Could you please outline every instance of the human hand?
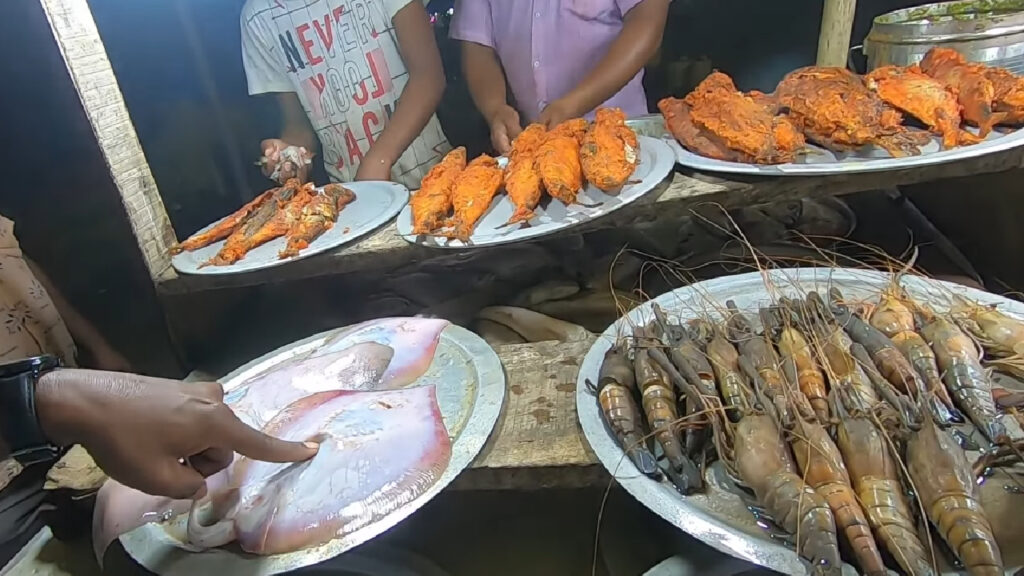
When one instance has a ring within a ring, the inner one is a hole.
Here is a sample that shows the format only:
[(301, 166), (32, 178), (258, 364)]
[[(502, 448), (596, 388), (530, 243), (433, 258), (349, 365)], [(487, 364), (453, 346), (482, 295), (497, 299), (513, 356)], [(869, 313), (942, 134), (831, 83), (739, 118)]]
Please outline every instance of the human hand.
[(537, 122), (546, 126), (550, 130), (562, 122), (582, 116), (570, 102), (563, 98), (552, 102), (542, 110), (538, 118)]
[(315, 442), (288, 442), (268, 436), (244, 424), (223, 402), (223, 388), (216, 382), (190, 383), (121, 373), (68, 369), (49, 372), (40, 377), (36, 390), (36, 404), (40, 425), (51, 441), (61, 445), (82, 444), (106, 473), (119, 482), (147, 493), (179, 499), (201, 497), (205, 489), (205, 478), (231, 465), (235, 452), (253, 459), (274, 462), (299, 462), (313, 457), (319, 448)]
[[(292, 178), (298, 178), (302, 184), (308, 181), (311, 165), (312, 154), (303, 147), (294, 145), (277, 138), (262, 140), (261, 147), (263, 154), (261, 169), (263, 174), (267, 177), (276, 180), (280, 185)], [(301, 162), (283, 157), (282, 153), (288, 148), (293, 146), (299, 149), (302, 156)]]
[(491, 142), (496, 152), (501, 155), (507, 155), (511, 149), (511, 142), (522, 130), (519, 114), (515, 109), (506, 104), (497, 110), (488, 120), (491, 132)]
[(391, 181), (391, 177), (392, 162), (375, 154), (372, 149), (361, 162), (358, 168), (355, 176), (355, 180), (360, 181), (365, 181), (369, 180), (376, 181)]

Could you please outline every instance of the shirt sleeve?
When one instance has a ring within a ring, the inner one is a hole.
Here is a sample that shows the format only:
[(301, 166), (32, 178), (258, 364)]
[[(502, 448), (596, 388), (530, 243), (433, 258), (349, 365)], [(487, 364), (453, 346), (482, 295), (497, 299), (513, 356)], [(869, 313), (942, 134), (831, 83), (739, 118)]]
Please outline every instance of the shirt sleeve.
[(614, 0), (619, 9), (620, 13), (624, 16), (632, 9), (643, 2), (645, 0)]
[(456, 0), (453, 17), (450, 27), (450, 38), (457, 40), (472, 42), (493, 48), (495, 47), (493, 35), (490, 0)]
[[(393, 20), (396, 14), (402, 9), (412, 2), (418, 0), (383, 0), (383, 3), (388, 20)], [(422, 4), (426, 7), (430, 0), (422, 0)]]
[(287, 74), (287, 65), (282, 61), (280, 48), (277, 44), (277, 33), (260, 17), (251, 13), (248, 3), (242, 13), (241, 20), (242, 58), (250, 95), (278, 92), (294, 92), (295, 88)]

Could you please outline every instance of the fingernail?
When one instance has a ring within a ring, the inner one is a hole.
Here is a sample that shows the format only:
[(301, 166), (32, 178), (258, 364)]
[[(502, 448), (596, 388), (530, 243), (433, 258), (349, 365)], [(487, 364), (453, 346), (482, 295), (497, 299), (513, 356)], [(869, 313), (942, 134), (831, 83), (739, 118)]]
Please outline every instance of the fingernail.
[(302, 443), (307, 449), (314, 450), (318, 450), (320, 445), (319, 443), (307, 441)]

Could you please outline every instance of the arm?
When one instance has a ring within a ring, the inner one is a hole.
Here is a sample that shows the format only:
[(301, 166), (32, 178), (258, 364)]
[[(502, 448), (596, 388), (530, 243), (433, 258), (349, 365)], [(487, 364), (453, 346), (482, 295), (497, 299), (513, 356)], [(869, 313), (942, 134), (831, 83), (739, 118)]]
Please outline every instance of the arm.
[(505, 76), (498, 58), (494, 50), (490, 47), (472, 42), (462, 42), (462, 57), (463, 69), (472, 98), (478, 109), (485, 118), (489, 120), (503, 108), (507, 106), (506, 95), (507, 89)]
[(467, 41), (462, 47), (463, 68), (473, 101), (486, 120), (491, 130), (492, 145), (499, 154), (507, 154), (511, 146), (511, 142), (521, 131), (521, 122), (517, 111), (506, 103), (506, 80), (497, 55), (491, 47)]
[[(281, 92), (275, 94), (279, 107), (282, 127), (280, 138), (267, 139), (261, 142), (261, 148), (266, 161), (262, 166), (262, 170), (265, 176), (270, 177), (279, 161), (281, 151), (291, 146), (296, 146), (305, 148), (311, 158), (317, 150), (317, 138), (297, 96), (294, 92)], [(307, 181), (311, 165), (295, 166), (291, 161), (281, 168), (280, 178), (282, 182), (292, 177), (297, 177), (303, 182)]]
[[(223, 388), (216, 382), (188, 384), (178, 381), (90, 370), (60, 369), (43, 374), (35, 387), (35, 409), (41, 430), (52, 443), (64, 446), (81, 443), (106, 473), (116, 480), (147, 493), (181, 499), (193, 497), (205, 487), (204, 479), (231, 464), (235, 452), (254, 459), (272, 462), (299, 462), (313, 457), (319, 446), (314, 442), (287, 442), (266, 435), (244, 424), (223, 402)], [(0, 443), (0, 459), (9, 455), (10, 442), (3, 439)], [(189, 466), (179, 465), (180, 458), (185, 458)]]
[(131, 367), (127, 360), (110, 345), (99, 331), (69, 303), (45, 273), (30, 259), (26, 256), (25, 261), (30, 270), (46, 291), (76, 343), (86, 350), (92, 358), (97, 367), (107, 370), (116, 371), (129, 371)]
[(609, 99), (625, 86), (645, 65), (654, 55), (661, 43), (668, 12), (670, 0), (643, 0), (625, 14), (623, 28), (607, 53), (574, 89), (542, 111), (541, 119), (553, 125), (565, 120), (585, 115)]
[(390, 180), (391, 167), (408, 147), (420, 134), (438, 107), (445, 88), (445, 78), (441, 59), (426, 10), (420, 0), (412, 0), (398, 11), (392, 21), (396, 31), (400, 54), (409, 73), (409, 79), (386, 127), (373, 144), (360, 165), (356, 179)]

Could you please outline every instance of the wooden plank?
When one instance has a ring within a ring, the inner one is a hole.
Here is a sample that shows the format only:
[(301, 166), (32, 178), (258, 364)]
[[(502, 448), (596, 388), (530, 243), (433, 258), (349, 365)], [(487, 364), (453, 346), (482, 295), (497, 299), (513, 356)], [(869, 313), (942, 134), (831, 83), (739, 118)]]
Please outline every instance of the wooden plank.
[(75, 87), (116, 186), (150, 275), (154, 282), (167, 281), (175, 277), (167, 250), (175, 241), (175, 235), (138, 139), (91, 12), (85, 0), (40, 0)]
[(846, 68), (849, 53), (851, 36), (856, 9), (856, 0), (824, 0), (823, 12), (818, 44), (817, 61), (817, 66), (841, 67)]
[[(826, 177), (719, 177), (694, 172), (676, 173), (649, 195), (609, 216), (571, 231), (576, 233), (623, 226), (646, 220), (675, 218), (686, 214), (700, 204), (713, 203), (729, 208), (801, 198), (845, 194), (983, 173), (998, 172), (1024, 166), (1024, 147), (953, 163), (888, 172), (838, 175)], [(414, 262), (456, 262), (465, 257), (467, 251), (446, 251), (409, 244), (398, 235), (395, 224), (391, 223), (353, 245), (276, 268), (244, 274), (208, 276), (168, 276), (157, 280), (159, 292), (166, 294), (183, 294), (197, 291), (255, 285), (328, 275), (370, 271), (385, 273)], [(490, 253), (497, 254), (508, 248), (499, 246), (474, 250), (473, 254)]]

